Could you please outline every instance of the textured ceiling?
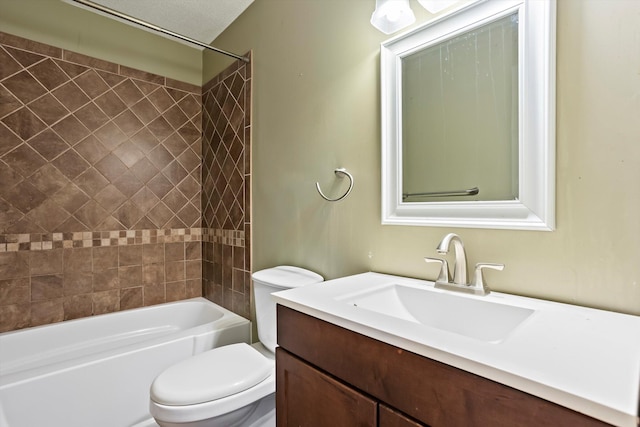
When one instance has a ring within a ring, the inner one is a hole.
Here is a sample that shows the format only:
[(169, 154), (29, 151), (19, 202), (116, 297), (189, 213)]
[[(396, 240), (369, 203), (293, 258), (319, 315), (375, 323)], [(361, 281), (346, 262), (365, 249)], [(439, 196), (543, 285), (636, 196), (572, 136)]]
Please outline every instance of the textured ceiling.
[(93, 0), (94, 2), (161, 27), (192, 38), (205, 43), (209, 44), (222, 32), (251, 4), (254, 0)]

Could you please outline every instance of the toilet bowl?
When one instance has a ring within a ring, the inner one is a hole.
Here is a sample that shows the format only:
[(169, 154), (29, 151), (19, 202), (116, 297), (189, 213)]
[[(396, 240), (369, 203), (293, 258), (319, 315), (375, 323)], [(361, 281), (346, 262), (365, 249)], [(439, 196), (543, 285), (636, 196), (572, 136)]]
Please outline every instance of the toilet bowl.
[(170, 367), (155, 378), (150, 391), (150, 412), (160, 427), (275, 427), (275, 388), (276, 304), (271, 299), (270, 294), (277, 291), (323, 281), (322, 277), (310, 271), (296, 267), (281, 266), (260, 271), (253, 274), (257, 329), (260, 342), (251, 345), (242, 343), (219, 347), (193, 356)]
[[(272, 400), (275, 387), (275, 363), (272, 357), (245, 343), (226, 346), (198, 354), (172, 366), (159, 375), (152, 384), (150, 410), (160, 427), (187, 426), (193, 427), (218, 426), (230, 426), (249, 425), (256, 427), (270, 425), (256, 423), (262, 418), (269, 418), (271, 405), (261, 400)], [(254, 419), (253, 424), (247, 424), (250, 418)]]

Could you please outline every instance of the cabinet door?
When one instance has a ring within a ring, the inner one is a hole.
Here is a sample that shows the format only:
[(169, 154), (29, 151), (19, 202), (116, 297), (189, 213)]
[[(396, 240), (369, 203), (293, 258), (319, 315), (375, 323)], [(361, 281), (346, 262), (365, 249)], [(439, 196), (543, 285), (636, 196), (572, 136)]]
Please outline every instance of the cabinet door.
[(276, 354), (276, 418), (278, 427), (373, 427), (377, 426), (377, 402), (327, 375), (278, 347)]
[(403, 414), (381, 403), (379, 405), (379, 427), (429, 427), (424, 424), (420, 423), (409, 418)]

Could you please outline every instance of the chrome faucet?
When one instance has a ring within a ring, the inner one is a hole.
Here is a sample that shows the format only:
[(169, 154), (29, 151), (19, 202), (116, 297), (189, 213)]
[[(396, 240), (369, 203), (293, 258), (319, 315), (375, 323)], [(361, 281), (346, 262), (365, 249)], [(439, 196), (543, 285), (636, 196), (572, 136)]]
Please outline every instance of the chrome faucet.
[(441, 264), (441, 270), (438, 277), (435, 282), (436, 288), (472, 293), (476, 295), (486, 295), (490, 293), (490, 289), (485, 283), (482, 270), (486, 268), (498, 270), (503, 270), (505, 264), (483, 263), (476, 264), (474, 278), (470, 284), (468, 280), (466, 255), (463, 243), (460, 237), (456, 233), (451, 233), (446, 235), (437, 247), (436, 251), (441, 254), (447, 254), (452, 243), (454, 248), (455, 258), (453, 280), (450, 280), (449, 269), (446, 259), (429, 258), (425, 258), (425, 262), (437, 262)]
[(460, 237), (454, 233), (448, 233), (443, 239), (437, 247), (436, 250), (439, 254), (448, 254), (451, 243), (453, 244), (455, 255), (455, 260), (453, 278), (453, 283), (459, 285), (468, 285), (467, 265), (467, 261), (463, 243)]

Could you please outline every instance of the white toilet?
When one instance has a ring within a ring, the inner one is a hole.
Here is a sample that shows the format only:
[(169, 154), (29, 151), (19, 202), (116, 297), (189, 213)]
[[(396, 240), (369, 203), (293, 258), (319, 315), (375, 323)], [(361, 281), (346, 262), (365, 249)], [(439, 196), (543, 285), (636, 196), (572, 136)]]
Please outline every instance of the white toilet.
[(324, 281), (319, 274), (297, 267), (281, 266), (260, 271), (253, 274), (256, 318), (259, 342), (252, 345), (241, 343), (220, 347), (198, 354), (172, 366), (157, 376), (151, 386), (150, 413), (161, 427), (271, 427), (275, 426), (275, 363), (276, 331), (276, 304), (269, 295), (278, 291)]

